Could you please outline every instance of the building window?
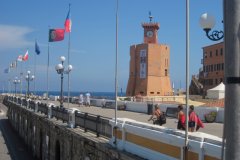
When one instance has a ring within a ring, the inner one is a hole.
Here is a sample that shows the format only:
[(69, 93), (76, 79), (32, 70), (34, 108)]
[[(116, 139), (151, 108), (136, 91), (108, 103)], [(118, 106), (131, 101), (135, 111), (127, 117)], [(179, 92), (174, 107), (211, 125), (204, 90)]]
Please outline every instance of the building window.
[(213, 65), (211, 65), (211, 72), (213, 72)]
[(214, 64), (214, 71), (216, 71), (216, 64)]
[(212, 57), (212, 51), (210, 51), (210, 57)]
[(154, 94), (154, 92), (150, 92), (150, 94)]
[(224, 79), (220, 78), (220, 82), (223, 82), (223, 80)]
[(157, 94), (160, 94), (160, 92), (157, 92)]
[(222, 70), (224, 70), (224, 63), (222, 63)]
[(216, 48), (216, 52), (215, 53), (217, 57), (218, 55), (218, 50)]
[(207, 58), (207, 52), (204, 53), (204, 58)]
[(223, 48), (221, 48), (220, 50), (220, 54), (222, 57), (223, 53)]
[(218, 79), (215, 79), (215, 83), (217, 86), (218, 82)]
[(167, 69), (165, 69), (165, 76), (167, 76)]

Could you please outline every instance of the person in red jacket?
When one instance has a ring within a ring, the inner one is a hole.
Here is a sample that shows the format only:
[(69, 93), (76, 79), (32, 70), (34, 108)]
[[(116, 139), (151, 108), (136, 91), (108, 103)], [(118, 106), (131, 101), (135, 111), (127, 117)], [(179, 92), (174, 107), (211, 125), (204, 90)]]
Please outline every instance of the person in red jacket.
[(190, 132), (194, 132), (196, 124), (198, 119), (197, 120), (197, 116), (194, 110), (194, 106), (192, 105), (190, 105), (189, 110), (189, 118), (188, 127)]
[(183, 111), (183, 107), (184, 106), (180, 105), (178, 107), (178, 115), (177, 113), (178, 120), (177, 129), (184, 130), (185, 130), (186, 126), (185, 128), (185, 115)]

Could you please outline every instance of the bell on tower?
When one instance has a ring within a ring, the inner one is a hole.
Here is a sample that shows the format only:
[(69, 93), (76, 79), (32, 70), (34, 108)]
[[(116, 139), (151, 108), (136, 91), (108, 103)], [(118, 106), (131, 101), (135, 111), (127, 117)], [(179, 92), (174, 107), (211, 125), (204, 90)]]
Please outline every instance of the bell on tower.
[(151, 12), (149, 12), (149, 18), (150, 22), (148, 23), (143, 23), (142, 26), (144, 29), (144, 43), (153, 43), (157, 44), (158, 43), (158, 39), (157, 32), (159, 28), (159, 23), (154, 23), (152, 22), (153, 16), (152, 17)]

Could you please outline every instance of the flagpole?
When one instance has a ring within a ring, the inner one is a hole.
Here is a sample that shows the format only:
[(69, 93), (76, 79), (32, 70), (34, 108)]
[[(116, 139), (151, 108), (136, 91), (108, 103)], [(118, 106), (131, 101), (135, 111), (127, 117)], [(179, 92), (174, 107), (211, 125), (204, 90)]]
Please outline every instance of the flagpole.
[[(70, 44), (71, 30), (69, 33), (68, 46), (68, 67), (70, 63)], [(70, 71), (68, 74), (68, 107), (69, 109), (69, 105), (70, 91)], [(70, 11), (71, 3), (70, 5), (69, 3), (69, 13)]]
[(23, 70), (22, 72), (23, 67), (23, 63), (21, 61), (21, 65), (20, 78), (20, 93), (22, 97), (22, 80)]
[(117, 1), (116, 16), (116, 56), (115, 71), (115, 125), (117, 125), (117, 99), (118, 93), (117, 95), (118, 87), (118, 78), (117, 80), (118, 74), (118, 0)]
[[(35, 75), (34, 82), (34, 95), (36, 96), (35, 84), (36, 78), (36, 52), (34, 55), (34, 77)], [(36, 44), (36, 39), (35, 42)]]
[(184, 160), (187, 160), (188, 146), (188, 123), (189, 119), (188, 115), (189, 109), (189, 100), (188, 102), (189, 98), (189, 0), (186, 0), (186, 100), (185, 98), (186, 104), (186, 111), (185, 116), (186, 114), (186, 118), (185, 127), (186, 125), (185, 132), (185, 138), (184, 155)]
[[(49, 52), (50, 48), (49, 50), (50, 46), (49, 47), (50, 44), (48, 39), (48, 53), (47, 66), (47, 103), (48, 105), (48, 100), (49, 94), (48, 96), (49, 92), (49, 56), (50, 58)], [(50, 25), (49, 28), (50, 30)]]

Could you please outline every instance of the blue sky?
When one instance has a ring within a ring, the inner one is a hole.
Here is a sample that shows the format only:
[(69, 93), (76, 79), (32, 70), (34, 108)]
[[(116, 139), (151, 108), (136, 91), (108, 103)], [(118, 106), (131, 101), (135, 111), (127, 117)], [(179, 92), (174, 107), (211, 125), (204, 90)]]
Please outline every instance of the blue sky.
[[(34, 42), (36, 38), (41, 49), (41, 54), (36, 57), (36, 90), (46, 90), (47, 62), (48, 28), (63, 28), (65, 19), (68, 11), (68, 4), (71, 3), (71, 15), (72, 23), (71, 42), (70, 63), (74, 68), (71, 74), (71, 91), (114, 91), (115, 81), (115, 27), (116, 1), (114, 0), (45, 0), (38, 1), (28, 0), (21, 1), (15, 0), (8, 1), (4, 0), (0, 6), (1, 13), (0, 16), (0, 66), (2, 70), (0, 77), (1, 88), (7, 88), (7, 79), (15, 77), (19, 72), (21, 65), (25, 75), (27, 70), (34, 71)], [(118, 49), (119, 57), (118, 74), (119, 88), (126, 90), (129, 72), (129, 51), (130, 45), (143, 43), (143, 29), (140, 24), (144, 22), (149, 22), (148, 16), (148, 12), (151, 11), (153, 17), (153, 21), (160, 23), (160, 28), (158, 34), (159, 43), (170, 45), (170, 75), (171, 81), (175, 83), (175, 88), (185, 87), (185, 74), (186, 36), (186, 15), (185, 0), (119, 0), (119, 30)], [(221, 22), (223, 18), (222, 13), (222, 1), (216, 0), (195, 0), (190, 2), (190, 75), (197, 74), (200, 67), (201, 67), (202, 47), (215, 43), (206, 38), (205, 34), (199, 26), (199, 19), (202, 14), (207, 12), (215, 16), (216, 20), (215, 30), (223, 30), (223, 25)], [(60, 88), (60, 78), (55, 69), (55, 65), (59, 63), (59, 57), (64, 55), (67, 59), (68, 43), (68, 35), (65, 35), (65, 40), (60, 42), (50, 43), (50, 76), (49, 78), (50, 90), (58, 91)], [(28, 48), (29, 52), (29, 61), (19, 64), (18, 71), (14, 70), (8, 74), (3, 73), (4, 69), (21, 54), (25, 53)], [(64, 84), (65, 91), (67, 87), (67, 78), (65, 75)], [(25, 80), (22, 86), (26, 86)]]

